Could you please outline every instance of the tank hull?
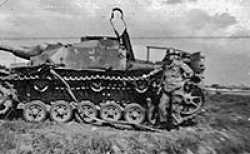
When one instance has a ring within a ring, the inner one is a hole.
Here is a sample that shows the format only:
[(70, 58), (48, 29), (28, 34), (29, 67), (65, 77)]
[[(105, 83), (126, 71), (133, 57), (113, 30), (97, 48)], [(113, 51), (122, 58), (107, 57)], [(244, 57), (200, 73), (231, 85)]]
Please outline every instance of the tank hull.
[[(51, 119), (60, 122), (66, 122), (75, 118), (79, 121), (92, 122), (97, 118), (108, 121), (126, 121), (129, 123), (137, 124), (148, 123), (155, 124), (158, 117), (157, 108), (162, 93), (161, 86), (162, 82), (163, 70), (161, 67), (130, 70), (104, 70), (94, 69), (76, 70), (51, 67), (51, 65), (41, 65), (43, 66), (31, 67), (22, 67), (13, 69), (11, 75), (2, 76), (0, 79), (3, 86), (6, 82), (13, 87), (11, 88), (5, 85), (9, 91), (7, 95), (12, 95), (11, 99), (15, 98), (14, 104), (11, 105), (17, 109), (20, 109), (24, 112), (23, 117), (28, 121), (35, 122), (39, 122), (46, 119), (45, 115), (49, 114)], [(188, 82), (196, 92), (185, 91), (183, 87), (183, 94), (193, 94), (201, 99), (201, 103), (204, 104), (204, 98), (202, 89), (193, 82)], [(52, 115), (60, 114), (54, 111), (56, 106), (60, 106), (64, 106), (65, 110), (63, 113), (68, 110), (68, 116), (61, 118)], [(40, 118), (35, 119), (29, 115), (30, 112), (35, 114), (33, 108), (41, 111)], [(183, 117), (186, 119), (190, 119), (195, 113), (191, 113)], [(85, 113), (85, 118), (78, 115), (83, 112)], [(154, 111), (152, 112), (150, 111), (153, 105)], [(182, 96), (183, 102), (185, 98)], [(84, 108), (82, 112), (81, 106)], [(89, 110), (85, 110), (87, 106)], [(150, 116), (150, 112), (154, 114)], [(72, 113), (76, 113), (74, 117)], [(87, 115), (88, 120), (85, 119)], [(152, 121), (152, 116), (154, 120)]]
[[(144, 70), (116, 71), (84, 70), (75, 70), (55, 69), (56, 72), (69, 84), (72, 91), (76, 97), (78, 101), (85, 100), (90, 100), (96, 104), (98, 104), (103, 101), (108, 100), (131, 102), (137, 102), (141, 104), (145, 104), (145, 99), (148, 97), (156, 97), (157, 84), (153, 88), (153, 81), (159, 80), (161, 76), (161, 72), (160, 70), (156, 73), (151, 75), (152, 69)], [(64, 84), (58, 79), (48, 72), (36, 73), (33, 74), (29, 72), (36, 72), (38, 68), (25, 68), (17, 70), (21, 73), (14, 79), (8, 81), (13, 84), (17, 90), (17, 96), (21, 102), (27, 102), (33, 100), (41, 100), (44, 102), (48, 102), (59, 100), (65, 100), (69, 102), (74, 101), (68, 93), (66, 88)], [(145, 91), (139, 93), (137, 89), (141, 81), (145, 86)]]

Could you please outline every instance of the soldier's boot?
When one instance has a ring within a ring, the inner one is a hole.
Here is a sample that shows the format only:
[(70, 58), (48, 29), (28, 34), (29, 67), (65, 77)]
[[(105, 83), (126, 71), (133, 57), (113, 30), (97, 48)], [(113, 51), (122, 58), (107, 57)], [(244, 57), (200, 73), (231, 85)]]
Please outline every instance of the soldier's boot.
[(182, 118), (181, 113), (182, 105), (181, 107), (182, 99), (178, 96), (173, 96), (172, 101), (172, 121), (174, 125), (178, 126), (183, 123), (183, 116)]
[(148, 108), (146, 115), (147, 113), (147, 121), (148, 123), (146, 124), (150, 125), (154, 125), (156, 121), (155, 116), (154, 118), (154, 113), (156, 108), (152, 101), (152, 99), (148, 98), (146, 100), (147, 104), (147, 108)]

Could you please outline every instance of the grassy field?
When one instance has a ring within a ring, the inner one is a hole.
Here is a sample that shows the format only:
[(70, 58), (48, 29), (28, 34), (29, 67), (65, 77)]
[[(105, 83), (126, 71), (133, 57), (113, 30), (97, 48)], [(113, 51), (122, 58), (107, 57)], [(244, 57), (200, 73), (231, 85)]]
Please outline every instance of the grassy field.
[(224, 95), (208, 95), (204, 109), (201, 115), (197, 116), (196, 123), (192, 126), (186, 126), (169, 132), (165, 131), (161, 133), (155, 133), (143, 131), (119, 130), (108, 127), (99, 127), (72, 122), (65, 124), (56, 124), (48, 121), (42, 124), (33, 124), (27, 123), (21, 120), (9, 121), (0, 121), (0, 154), (31, 154), (35, 153), (48, 154), (128, 154), (188, 154), (250, 154), (250, 96)]

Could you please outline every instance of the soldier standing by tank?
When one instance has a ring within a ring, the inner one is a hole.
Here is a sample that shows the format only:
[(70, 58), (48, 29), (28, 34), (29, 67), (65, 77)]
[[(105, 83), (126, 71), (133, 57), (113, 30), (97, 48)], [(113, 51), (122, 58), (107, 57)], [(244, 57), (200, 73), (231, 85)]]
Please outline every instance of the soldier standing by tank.
[[(172, 96), (176, 93), (183, 87), (185, 81), (184, 80), (184, 75), (186, 75), (186, 77), (190, 77), (193, 75), (193, 71), (183, 60), (179, 55), (170, 55), (165, 62), (163, 66), (163, 70), (162, 87), (162, 91), (160, 99), (160, 102), (158, 106), (159, 110), (159, 118), (157, 123), (159, 124), (160, 122), (160, 127), (169, 128), (171, 128), (173, 120), (173, 106), (172, 104), (174, 101), (178, 101), (177, 99)], [(182, 122), (178, 120), (180, 120), (177, 113), (174, 118), (174, 120), (179, 121), (177, 123), (178, 123)], [(178, 109), (174, 109), (178, 111)]]

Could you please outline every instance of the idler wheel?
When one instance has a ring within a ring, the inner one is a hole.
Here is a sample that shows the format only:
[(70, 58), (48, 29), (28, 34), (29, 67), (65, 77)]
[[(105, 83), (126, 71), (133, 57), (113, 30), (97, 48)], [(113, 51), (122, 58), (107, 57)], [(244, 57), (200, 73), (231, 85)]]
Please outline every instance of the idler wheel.
[(203, 103), (202, 98), (198, 96), (193, 96), (190, 94), (186, 94), (184, 95), (185, 107), (184, 105), (182, 112), (180, 113), (187, 115), (193, 114), (199, 111)]
[(172, 99), (173, 99), (172, 108), (172, 115), (174, 124), (178, 125), (189, 119), (194, 117), (196, 113), (198, 113), (200, 110), (204, 102), (204, 97), (202, 91), (199, 87), (193, 85), (190, 88), (188, 92), (185, 92), (181, 95), (174, 95)]
[(72, 108), (68, 102), (62, 100), (58, 100), (60, 101), (57, 101), (53, 104), (52, 105), (50, 111), (50, 115), (51, 119), (57, 122), (62, 123), (68, 122), (71, 119), (72, 115)]
[(141, 106), (138, 104), (133, 103), (128, 105), (125, 108), (124, 113), (125, 111), (124, 116), (126, 121), (130, 123), (139, 124), (140, 124), (144, 121), (145, 117), (145, 109)]
[(96, 118), (97, 114), (97, 109), (95, 105), (90, 101), (81, 101), (83, 102), (79, 103), (78, 108), (78, 113), (75, 114), (77, 114), (76, 117), (78, 121), (83, 121), (87, 123), (93, 123), (95, 120), (91, 118)]
[(32, 122), (41, 122), (45, 120), (47, 116), (47, 114), (46, 107), (42, 101), (38, 100), (35, 100), (29, 103), (25, 104), (23, 112), (24, 119), (27, 121)]
[(121, 118), (122, 114), (122, 109), (119, 105), (112, 102), (109, 102), (109, 103), (102, 105), (100, 111), (100, 115), (102, 119), (112, 121), (117, 121)]
[(191, 86), (193, 87), (190, 87), (190, 91), (188, 93), (184, 93), (183, 98), (184, 96), (184, 101), (185, 105), (184, 105), (182, 110), (181, 113), (182, 114), (189, 115), (194, 114), (200, 110), (204, 103), (204, 99), (202, 91), (199, 87), (195, 86)]

